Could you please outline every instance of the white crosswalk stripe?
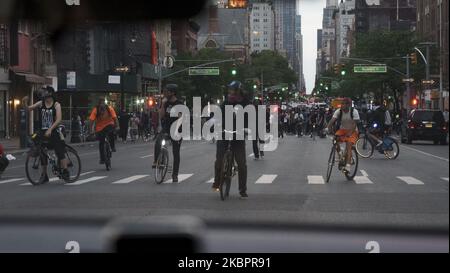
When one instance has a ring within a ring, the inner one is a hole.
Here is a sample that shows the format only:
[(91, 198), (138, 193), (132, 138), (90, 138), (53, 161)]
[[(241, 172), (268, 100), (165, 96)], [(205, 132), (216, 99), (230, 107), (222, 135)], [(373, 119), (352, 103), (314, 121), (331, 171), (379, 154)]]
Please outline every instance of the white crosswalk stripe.
[(95, 181), (103, 179), (107, 177), (108, 176), (93, 176), (95, 177), (91, 177), (83, 180), (79, 180), (73, 183), (67, 184), (64, 185), (68, 186), (75, 186), (84, 184)]
[(425, 184), (421, 181), (413, 177), (407, 176), (397, 176), (397, 178), (403, 181), (409, 185), (423, 185)]
[(24, 178), (16, 178), (12, 179), (9, 179), (1, 181), (0, 180), (0, 184), (4, 184), (13, 182), (20, 181), (24, 180)]
[(445, 181), (449, 182), (449, 177), (442, 177), (441, 179), (445, 180)]
[(355, 176), (354, 178), (354, 182), (357, 184), (373, 184), (373, 182), (366, 176)]
[[(89, 171), (87, 172), (82, 173), (81, 172), (80, 177), (82, 177), (96, 172), (94, 171)], [(60, 178), (58, 177), (54, 177), (49, 179), (49, 182), (55, 182), (60, 180)], [(25, 182), (27, 183), (20, 184), (20, 186), (31, 186), (33, 185), (29, 182)]]
[(267, 175), (265, 174), (260, 177), (259, 178), (255, 183), (256, 184), (269, 184), (273, 183), (273, 182), (277, 177), (277, 175)]
[(210, 184), (214, 183), (214, 177), (212, 178), (205, 183), (210, 183)]
[[(181, 174), (179, 175), (178, 176), (178, 183), (180, 183), (186, 180), (195, 174)], [(170, 179), (168, 180), (162, 183), (165, 184), (173, 183), (172, 179)]]
[(134, 181), (139, 180), (143, 178), (150, 176), (148, 175), (134, 175), (136, 176), (131, 176), (114, 182), (111, 184), (128, 184)]
[(324, 178), (321, 176), (314, 176), (310, 175), (312, 176), (307, 176), (308, 182), (308, 184), (325, 184)]

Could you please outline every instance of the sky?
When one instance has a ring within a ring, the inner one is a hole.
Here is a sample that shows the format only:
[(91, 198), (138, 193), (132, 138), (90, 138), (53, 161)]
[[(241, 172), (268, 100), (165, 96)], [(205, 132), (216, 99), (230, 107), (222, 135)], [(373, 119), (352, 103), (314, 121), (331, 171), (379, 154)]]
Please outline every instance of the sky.
[(297, 0), (297, 13), (302, 16), (302, 24), (303, 46), (303, 60), (304, 74), (307, 94), (310, 94), (314, 87), (316, 70), (317, 46), (317, 29), (321, 29), (322, 25), (323, 9), (326, 5), (326, 0)]

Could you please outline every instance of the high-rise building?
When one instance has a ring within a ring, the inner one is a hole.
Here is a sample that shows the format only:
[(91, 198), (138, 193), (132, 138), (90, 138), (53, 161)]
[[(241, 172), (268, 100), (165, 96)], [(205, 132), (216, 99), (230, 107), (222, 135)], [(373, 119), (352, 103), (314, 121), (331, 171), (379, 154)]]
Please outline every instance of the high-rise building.
[(304, 93), (305, 89), (305, 84), (303, 70), (303, 37), (301, 29), (301, 15), (296, 15), (295, 20), (295, 57), (296, 57), (294, 69), (296, 72), (298, 76), (298, 90), (302, 93)]
[(318, 71), (323, 72), (331, 69), (336, 62), (335, 53), (336, 44), (335, 25), (334, 15), (337, 11), (338, 5), (338, 0), (327, 0), (326, 6), (323, 10), (323, 17), (321, 37), (320, 39), (321, 45), (317, 47), (320, 48), (320, 54), (318, 54)]
[(250, 16), (249, 20), (250, 28), (250, 52), (256, 52), (264, 50), (275, 50), (275, 20), (274, 22), (275, 17), (273, 8), (269, 1), (259, 0), (261, 1), (253, 1), (250, 7)]
[(338, 7), (338, 11), (335, 15), (335, 24), (336, 46), (336, 62), (339, 63), (342, 57), (348, 57), (350, 53), (351, 39), (351, 34), (355, 28), (355, 0), (341, 0)]
[(287, 57), (290, 67), (294, 67), (295, 51), (295, 26), (296, 4), (296, 0), (274, 0), (273, 2), (275, 14), (275, 49), (283, 55)]

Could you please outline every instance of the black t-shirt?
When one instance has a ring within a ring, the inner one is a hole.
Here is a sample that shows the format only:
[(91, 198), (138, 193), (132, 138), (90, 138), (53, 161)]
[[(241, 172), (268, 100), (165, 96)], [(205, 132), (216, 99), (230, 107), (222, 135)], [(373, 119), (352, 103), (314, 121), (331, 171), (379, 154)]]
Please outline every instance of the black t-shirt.
[[(171, 117), (170, 114), (172, 108), (176, 105), (181, 105), (183, 104), (180, 100), (176, 99), (175, 101), (171, 102), (172, 101), (167, 101), (164, 105), (165, 111), (165, 115), (162, 121), (162, 128), (165, 133), (170, 133), (170, 129), (173, 123), (177, 121), (180, 118), (176, 117)], [(179, 130), (180, 131), (181, 129), (181, 125)]]

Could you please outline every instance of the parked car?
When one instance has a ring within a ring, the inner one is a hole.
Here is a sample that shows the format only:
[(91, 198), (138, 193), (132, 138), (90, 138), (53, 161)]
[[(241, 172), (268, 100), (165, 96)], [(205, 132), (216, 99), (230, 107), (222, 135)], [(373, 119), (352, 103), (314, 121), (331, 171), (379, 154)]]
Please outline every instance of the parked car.
[(439, 110), (435, 110), (415, 109), (410, 114), (405, 122), (403, 122), (401, 130), (401, 139), (402, 143), (406, 143), (411, 144), (415, 140), (427, 140), (432, 141), (436, 145), (440, 143), (442, 145), (447, 145), (447, 136), (448, 128), (444, 118), (443, 112)]

